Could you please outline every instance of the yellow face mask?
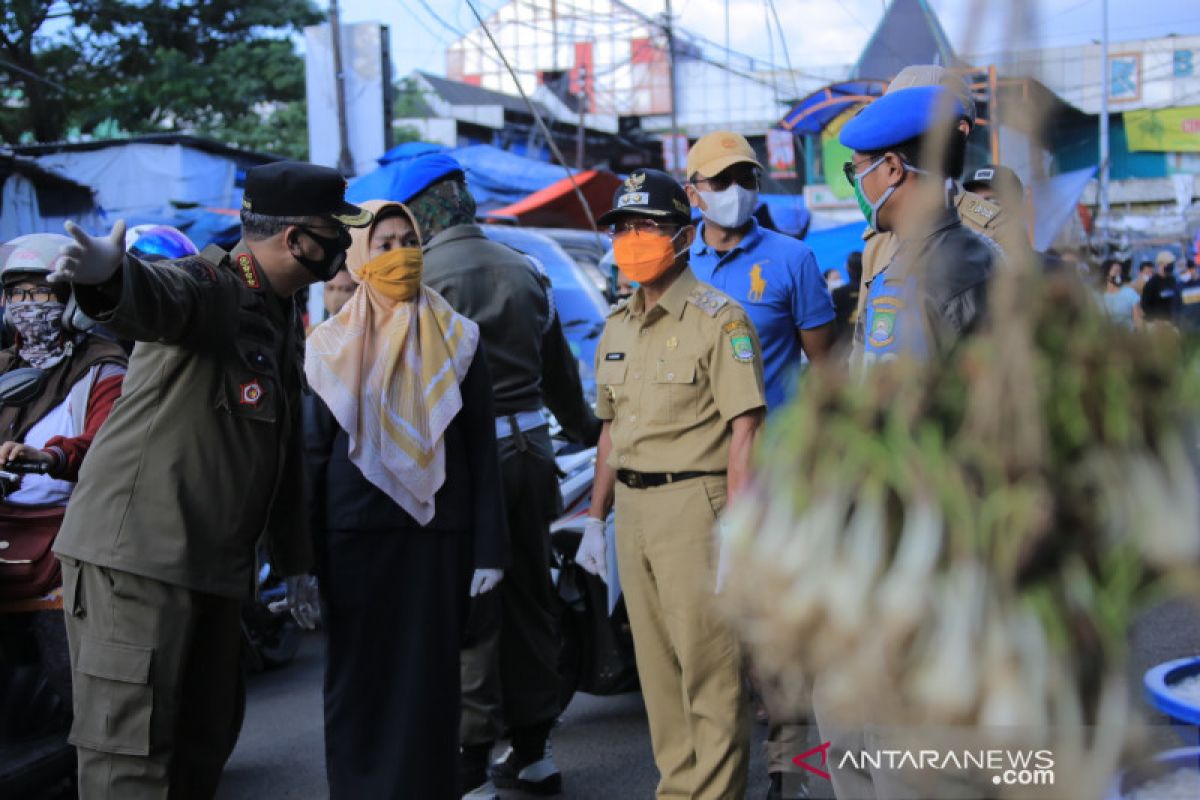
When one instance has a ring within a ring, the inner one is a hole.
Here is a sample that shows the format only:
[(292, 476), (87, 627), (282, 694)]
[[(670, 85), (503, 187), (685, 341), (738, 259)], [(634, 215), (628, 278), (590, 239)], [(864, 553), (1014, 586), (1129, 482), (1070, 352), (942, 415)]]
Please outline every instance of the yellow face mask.
[(401, 247), (386, 252), (369, 261), (359, 272), (360, 279), (374, 288), (388, 298), (396, 302), (403, 302), (411, 300), (416, 297), (420, 287), (423, 268), (422, 250), (417, 247)]

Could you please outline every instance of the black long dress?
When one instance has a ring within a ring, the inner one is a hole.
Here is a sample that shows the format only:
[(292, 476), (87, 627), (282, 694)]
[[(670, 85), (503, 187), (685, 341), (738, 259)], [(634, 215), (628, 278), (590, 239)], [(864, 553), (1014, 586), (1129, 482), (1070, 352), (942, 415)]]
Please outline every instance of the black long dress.
[(327, 661), (324, 692), (326, 765), (331, 798), (418, 798), (434, 800), (459, 797), (458, 777), (460, 682), (459, 650), (471, 574), (475, 568), (503, 568), (508, 564), (509, 548), (497, 458), (490, 381), (482, 354), (477, 353), (461, 386), (464, 406), (445, 432), (446, 482), (435, 498), (436, 514), (424, 528), (375, 486), (349, 460), (349, 439), (325, 404), (315, 395), (307, 399), (305, 426), (312, 522), (327, 641)]

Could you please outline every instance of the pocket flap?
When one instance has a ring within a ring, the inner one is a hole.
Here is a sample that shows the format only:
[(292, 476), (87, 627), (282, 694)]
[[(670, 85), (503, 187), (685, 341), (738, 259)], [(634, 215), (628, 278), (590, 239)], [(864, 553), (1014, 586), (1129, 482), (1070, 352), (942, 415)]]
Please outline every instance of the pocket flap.
[(624, 383), (626, 378), (627, 365), (623, 361), (617, 362), (601, 361), (597, 368), (596, 377), (596, 383), (602, 385), (620, 385)]
[(694, 360), (674, 359), (664, 359), (657, 362), (655, 383), (686, 384), (694, 383), (696, 374), (696, 364)]
[(95, 677), (132, 684), (148, 684), (153, 649), (149, 647), (106, 641), (83, 635), (76, 669), (80, 672)]

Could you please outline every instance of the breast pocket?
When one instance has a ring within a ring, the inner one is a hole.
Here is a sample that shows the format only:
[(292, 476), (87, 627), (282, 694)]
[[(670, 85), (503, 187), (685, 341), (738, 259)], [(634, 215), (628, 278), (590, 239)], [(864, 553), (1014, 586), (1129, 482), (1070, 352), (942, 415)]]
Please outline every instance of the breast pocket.
[(597, 392), (603, 394), (614, 413), (618, 413), (618, 405), (625, 401), (627, 365), (624, 361), (604, 361), (599, 364), (596, 374)]
[(655, 422), (668, 422), (680, 420), (694, 420), (697, 414), (698, 401), (697, 364), (695, 358), (664, 358), (657, 361), (649, 407), (646, 411), (649, 419)]

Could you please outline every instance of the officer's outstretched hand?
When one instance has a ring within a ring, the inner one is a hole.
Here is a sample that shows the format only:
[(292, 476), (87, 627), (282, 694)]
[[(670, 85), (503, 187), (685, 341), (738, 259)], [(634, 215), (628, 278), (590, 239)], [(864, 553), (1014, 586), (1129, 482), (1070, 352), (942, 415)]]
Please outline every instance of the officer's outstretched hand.
[(473, 597), (483, 594), (492, 590), (499, 584), (503, 577), (504, 572), (500, 569), (475, 569), (472, 579), (470, 590), (470, 596)]
[(315, 630), (320, 620), (319, 597), (316, 581), (312, 576), (306, 574), (285, 577), (286, 596), (286, 605), (298, 625), (305, 630)]
[(605, 520), (588, 517), (585, 523), (584, 533), (579, 546), (575, 555), (575, 562), (585, 570), (607, 581), (607, 543), (606, 534), (607, 524)]
[(125, 220), (118, 220), (107, 237), (93, 237), (71, 221), (67, 221), (64, 227), (74, 241), (63, 246), (60, 251), (61, 256), (56, 271), (48, 276), (50, 281), (95, 285), (103, 284), (113, 276), (121, 265), (125, 254)]

